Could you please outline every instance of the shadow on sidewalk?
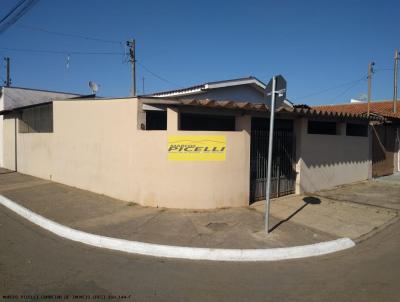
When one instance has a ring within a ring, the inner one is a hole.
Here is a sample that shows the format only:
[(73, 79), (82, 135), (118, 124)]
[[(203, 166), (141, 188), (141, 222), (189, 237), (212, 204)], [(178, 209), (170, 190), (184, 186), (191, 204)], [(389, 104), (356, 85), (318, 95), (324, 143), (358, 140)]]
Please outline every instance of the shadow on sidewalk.
[(277, 228), (284, 223), (288, 221), (310, 204), (313, 205), (320, 204), (321, 202), (321, 200), (320, 199), (315, 197), (308, 196), (303, 198), (304, 204), (290, 215), (287, 218), (280, 221), (274, 226), (269, 230), (271, 232)]

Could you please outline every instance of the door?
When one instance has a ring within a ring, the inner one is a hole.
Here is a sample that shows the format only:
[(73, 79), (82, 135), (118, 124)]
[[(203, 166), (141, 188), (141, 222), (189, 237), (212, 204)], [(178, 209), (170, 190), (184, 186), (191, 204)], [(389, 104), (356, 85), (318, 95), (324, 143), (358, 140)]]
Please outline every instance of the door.
[[(272, 161), (270, 198), (274, 198), (295, 193), (295, 177), (296, 175), (294, 167), (294, 145), (293, 120), (276, 120), (276, 129), (274, 132)], [(264, 119), (252, 119), (251, 143), (250, 184), (250, 203), (265, 199), (266, 184), (267, 176), (267, 165), (269, 132), (268, 125), (270, 120)]]
[(395, 137), (396, 135), (394, 126), (384, 124), (372, 126), (372, 176), (376, 177), (393, 174), (394, 170)]

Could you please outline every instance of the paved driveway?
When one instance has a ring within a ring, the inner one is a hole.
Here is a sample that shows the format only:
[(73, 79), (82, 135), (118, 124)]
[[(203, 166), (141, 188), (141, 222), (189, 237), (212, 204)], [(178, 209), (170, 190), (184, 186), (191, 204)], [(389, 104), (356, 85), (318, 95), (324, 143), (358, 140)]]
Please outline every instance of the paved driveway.
[(320, 196), (336, 200), (355, 202), (355, 203), (372, 205), (385, 208), (400, 210), (400, 173), (379, 178), (369, 181), (362, 182), (357, 184), (347, 185), (337, 188), (329, 190), (324, 190), (317, 193), (318, 196)]

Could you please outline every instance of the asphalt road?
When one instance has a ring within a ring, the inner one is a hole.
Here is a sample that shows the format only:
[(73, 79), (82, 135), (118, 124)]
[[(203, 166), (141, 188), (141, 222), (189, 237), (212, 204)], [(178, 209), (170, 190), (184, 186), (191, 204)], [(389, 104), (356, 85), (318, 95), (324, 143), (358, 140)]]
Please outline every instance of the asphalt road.
[[(69, 295), (69, 301), (79, 301), (71, 295), (91, 295), (80, 300), (89, 301), (108, 301), (108, 296), (126, 295), (130, 298), (121, 297), (120, 301), (319, 301), (400, 301), (400, 222), (395, 223), (373, 237), (361, 243), (352, 249), (326, 256), (299, 260), (264, 263), (229, 263), (178, 261), (131, 255), (90, 247), (60, 238), (47, 232), (17, 216), (7, 209), (0, 207), (0, 299), (7, 301), (27, 301), (31, 298), (42, 301), (45, 295)], [(38, 295), (15, 300), (4, 300), (3, 295)], [(93, 295), (100, 295), (96, 299)]]

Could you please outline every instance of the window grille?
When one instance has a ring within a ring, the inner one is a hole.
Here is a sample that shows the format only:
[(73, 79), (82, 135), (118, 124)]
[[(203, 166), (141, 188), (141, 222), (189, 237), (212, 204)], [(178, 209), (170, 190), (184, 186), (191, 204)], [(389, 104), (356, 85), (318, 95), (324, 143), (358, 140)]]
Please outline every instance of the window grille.
[(47, 104), (45, 105), (37, 106), (29, 108), (22, 110), (19, 126), (19, 133), (49, 133), (53, 132), (53, 108), (52, 104)]

